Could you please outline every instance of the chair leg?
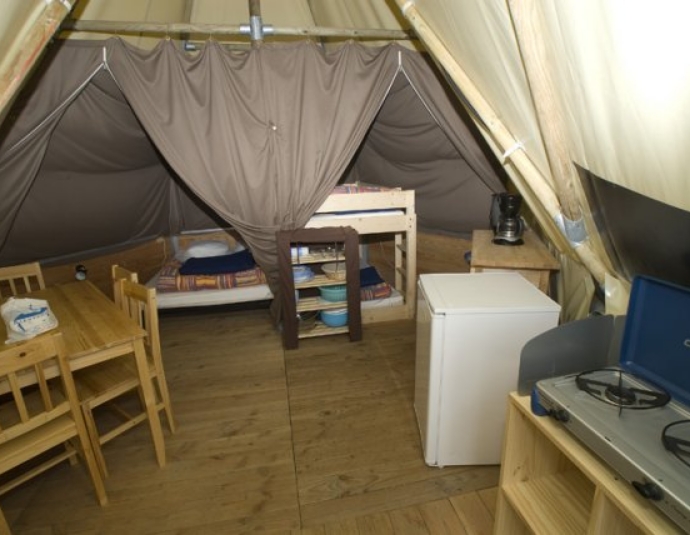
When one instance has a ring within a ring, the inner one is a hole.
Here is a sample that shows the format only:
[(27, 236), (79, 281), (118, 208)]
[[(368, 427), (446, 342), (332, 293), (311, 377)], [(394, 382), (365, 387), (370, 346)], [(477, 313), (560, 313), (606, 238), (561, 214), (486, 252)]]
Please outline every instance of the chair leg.
[(93, 409), (88, 403), (82, 403), (81, 405), (85, 423), (86, 430), (90, 444), (91, 444), (93, 453), (101, 478), (105, 479), (108, 477), (108, 473), (104, 457), (102, 451), (99, 434), (96, 426)]
[[(64, 446), (66, 453), (74, 452), (75, 450), (74, 446), (69, 442), (65, 442)], [(68, 460), (71, 466), (78, 464), (78, 459), (77, 461), (76, 455), (73, 454), (68, 457)]]
[(171, 433), (175, 433), (176, 427), (173, 416), (171, 402), (166, 380), (164, 373), (162, 371), (156, 376), (155, 380), (157, 384), (163, 404), (169, 429)]
[[(104, 476), (96, 456), (96, 452), (100, 452), (100, 447), (97, 436), (95, 441), (92, 441), (86, 423), (87, 419), (93, 424), (93, 417), (91, 413), (85, 416), (85, 404), (81, 404), (82, 408), (82, 414), (76, 413), (74, 415), (78, 435), (80, 443), (80, 452), (84, 459), (93, 484), (94, 486), (98, 501), (101, 506), (107, 505), (108, 501), (104, 483)], [(103, 464), (103, 470), (105, 470), (105, 465)]]
[[(169, 429), (172, 435), (176, 429), (175, 423), (173, 417), (169, 394), (164, 377), (162, 381), (158, 375), (154, 376), (152, 375), (153, 388), (154, 394), (156, 397), (156, 405), (158, 412), (164, 409)], [(142, 407), (145, 407), (145, 401), (143, 395), (143, 391), (140, 387), (138, 390), (140, 400)], [(158, 401), (160, 399), (160, 404)]]

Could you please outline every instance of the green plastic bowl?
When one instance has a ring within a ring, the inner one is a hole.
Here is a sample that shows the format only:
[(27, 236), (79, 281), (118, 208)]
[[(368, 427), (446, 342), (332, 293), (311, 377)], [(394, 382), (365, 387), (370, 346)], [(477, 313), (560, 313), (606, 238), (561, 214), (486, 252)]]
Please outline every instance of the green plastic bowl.
[(320, 286), (319, 289), (321, 298), (326, 301), (333, 302), (342, 301), (346, 301), (347, 297), (347, 289), (346, 285), (338, 285), (336, 286)]

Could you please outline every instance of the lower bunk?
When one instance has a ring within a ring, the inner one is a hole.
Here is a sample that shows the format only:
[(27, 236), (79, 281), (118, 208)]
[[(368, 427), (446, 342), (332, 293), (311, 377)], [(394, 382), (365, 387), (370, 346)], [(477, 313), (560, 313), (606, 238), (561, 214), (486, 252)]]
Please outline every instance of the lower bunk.
[[(158, 309), (171, 309), (236, 304), (271, 300), (274, 296), (266, 282), (265, 275), (239, 238), (230, 231), (220, 229), (179, 235), (172, 239), (174, 253), (146, 284), (157, 290)], [(398, 290), (383, 280), (372, 266), (362, 266), (361, 304), (364, 319), (367, 311), (378, 311), (390, 307), (398, 307), (404, 304), (404, 297)]]

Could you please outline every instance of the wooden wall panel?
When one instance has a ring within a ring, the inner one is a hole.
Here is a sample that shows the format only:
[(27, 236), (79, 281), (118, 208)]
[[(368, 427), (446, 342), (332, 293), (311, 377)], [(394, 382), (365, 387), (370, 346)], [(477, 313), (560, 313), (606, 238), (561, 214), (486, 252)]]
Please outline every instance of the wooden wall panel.
[[(448, 273), (469, 272), (469, 265), (464, 258), (465, 253), (471, 250), (471, 240), (462, 239), (456, 237), (418, 232), (417, 237), (417, 274), (432, 273)], [(375, 266), (383, 278), (391, 283), (394, 279), (393, 240), (371, 241), (369, 245), (369, 263)]]
[[(63, 265), (43, 267), (45, 280), (48, 285), (67, 282), (74, 280), (76, 264), (86, 265), (88, 279), (103, 291), (107, 295), (111, 296), (110, 265), (118, 264), (139, 274), (139, 279), (144, 282), (150, 279), (161, 266), (166, 258), (172, 255), (173, 248), (169, 238), (160, 238), (126, 250), (102, 256), (73, 260)], [(464, 254), (471, 250), (471, 241), (449, 236), (421, 233), (417, 234), (417, 274), (469, 272), (469, 266), (464, 258)], [(369, 245), (369, 263), (375, 266), (383, 278), (390, 282), (394, 281), (393, 240), (377, 241), (375, 235)]]
[(108, 296), (112, 296), (111, 265), (118, 264), (139, 274), (139, 280), (144, 282), (151, 278), (161, 266), (172, 249), (170, 241), (162, 237), (158, 239), (138, 245), (130, 249), (102, 256), (86, 258), (77, 260), (71, 260), (68, 264), (53, 266), (44, 266), (43, 271), (46, 284), (50, 285), (73, 281), (75, 277), (75, 266), (82, 263), (87, 269), (87, 278)]

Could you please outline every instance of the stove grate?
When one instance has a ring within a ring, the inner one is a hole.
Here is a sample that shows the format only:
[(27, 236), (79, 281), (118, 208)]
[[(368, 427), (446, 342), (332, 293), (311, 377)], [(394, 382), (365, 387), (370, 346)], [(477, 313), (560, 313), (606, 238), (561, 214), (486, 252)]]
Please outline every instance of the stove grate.
[(661, 388), (646, 381), (644, 383), (646, 387), (636, 386), (636, 376), (616, 368), (601, 368), (580, 373), (575, 377), (578, 388), (599, 400), (620, 409), (642, 410), (660, 407), (665, 405), (671, 400), (670, 395)]
[(676, 456), (686, 466), (690, 467), (690, 420), (680, 420), (672, 423), (665, 426), (662, 432), (662, 442), (665, 448)]

